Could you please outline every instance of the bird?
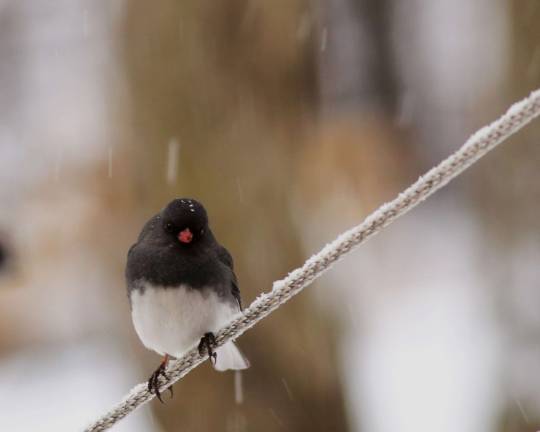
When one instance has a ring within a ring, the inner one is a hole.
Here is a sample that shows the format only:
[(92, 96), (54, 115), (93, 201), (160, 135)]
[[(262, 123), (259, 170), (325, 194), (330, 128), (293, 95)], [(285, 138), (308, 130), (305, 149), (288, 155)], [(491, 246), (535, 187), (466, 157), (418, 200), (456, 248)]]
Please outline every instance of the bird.
[(208, 356), (215, 369), (219, 371), (247, 369), (250, 363), (231, 340), (215, 350), (215, 332), (242, 310), (241, 297), (232, 257), (226, 248), (219, 244), (210, 228), (206, 209), (199, 201), (189, 198), (177, 198), (168, 203), (161, 211), (149, 219), (143, 227), (137, 240), (128, 251), (125, 275), (132, 320), (136, 332), (145, 347), (163, 356), (163, 360), (148, 381), (148, 390), (162, 400), (159, 389), (159, 376), (167, 378), (166, 369), (169, 359), (179, 357), (198, 342), (199, 354)]

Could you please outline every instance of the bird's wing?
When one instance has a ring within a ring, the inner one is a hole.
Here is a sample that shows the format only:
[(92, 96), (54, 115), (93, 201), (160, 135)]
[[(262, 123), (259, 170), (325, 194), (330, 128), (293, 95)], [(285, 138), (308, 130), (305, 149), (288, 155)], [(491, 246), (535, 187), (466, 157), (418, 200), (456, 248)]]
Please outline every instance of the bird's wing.
[(242, 309), (242, 305), (240, 293), (236, 276), (234, 270), (234, 264), (233, 259), (231, 255), (225, 247), (220, 246), (217, 253), (219, 260), (229, 268), (231, 272), (231, 292), (237, 301), (241, 311)]
[(128, 257), (128, 259), (131, 254), (133, 250), (138, 243), (134, 243), (129, 249), (127, 255)]
[(137, 242), (141, 242), (146, 236), (154, 230), (155, 226), (159, 223), (161, 223), (160, 221), (161, 217), (159, 213), (152, 217), (146, 222), (141, 231), (137, 240)]
[(133, 252), (136, 246), (143, 241), (146, 236), (152, 231), (157, 223), (158, 223), (161, 216), (158, 214), (156, 214), (146, 222), (138, 237), (137, 242), (135, 243), (129, 248), (127, 256), (128, 258), (129, 259)]

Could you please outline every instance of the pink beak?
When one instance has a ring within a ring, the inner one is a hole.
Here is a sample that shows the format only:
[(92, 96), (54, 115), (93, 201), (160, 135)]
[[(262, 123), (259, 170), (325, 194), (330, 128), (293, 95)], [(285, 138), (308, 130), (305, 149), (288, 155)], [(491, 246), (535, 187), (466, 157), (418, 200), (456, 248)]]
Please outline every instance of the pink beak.
[(189, 243), (191, 242), (193, 238), (193, 235), (188, 227), (179, 233), (178, 236), (179, 241), (183, 243)]

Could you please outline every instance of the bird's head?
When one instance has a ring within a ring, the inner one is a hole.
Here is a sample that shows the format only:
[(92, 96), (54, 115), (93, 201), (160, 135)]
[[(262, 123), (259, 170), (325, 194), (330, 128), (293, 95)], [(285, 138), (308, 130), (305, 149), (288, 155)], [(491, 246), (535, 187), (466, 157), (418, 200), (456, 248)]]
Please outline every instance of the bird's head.
[(163, 229), (167, 235), (171, 236), (179, 243), (183, 245), (188, 245), (196, 243), (203, 239), (208, 232), (208, 219), (206, 211), (201, 203), (193, 199), (185, 198), (179, 198), (170, 202), (161, 212), (161, 220)]

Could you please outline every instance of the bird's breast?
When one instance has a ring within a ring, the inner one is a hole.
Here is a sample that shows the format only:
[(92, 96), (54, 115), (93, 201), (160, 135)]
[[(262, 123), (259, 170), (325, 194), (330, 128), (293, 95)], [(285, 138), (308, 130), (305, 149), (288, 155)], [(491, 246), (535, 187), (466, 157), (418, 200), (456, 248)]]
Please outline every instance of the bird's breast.
[(167, 287), (155, 286), (149, 283), (143, 283), (140, 289), (132, 290), (130, 296), (132, 308), (132, 318), (136, 332), (145, 346), (161, 354), (179, 356), (198, 342), (205, 332), (215, 332), (238, 312), (239, 308), (232, 303), (218, 296), (217, 291), (211, 287), (200, 289), (194, 289), (184, 284), (177, 287)]

